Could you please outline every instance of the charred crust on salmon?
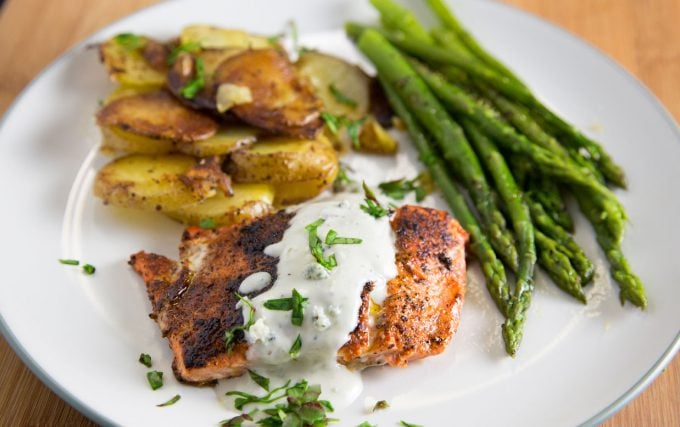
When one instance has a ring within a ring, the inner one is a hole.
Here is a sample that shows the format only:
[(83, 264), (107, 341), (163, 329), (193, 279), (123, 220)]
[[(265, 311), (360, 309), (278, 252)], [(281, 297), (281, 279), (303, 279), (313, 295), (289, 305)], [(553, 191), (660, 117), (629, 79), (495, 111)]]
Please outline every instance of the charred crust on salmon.
[[(183, 382), (206, 384), (217, 379), (241, 375), (247, 370), (246, 350), (248, 346), (240, 332), (231, 351), (227, 351), (224, 344), (224, 334), (230, 327), (244, 324), (241, 309), (236, 307), (238, 299), (235, 294), (244, 279), (255, 272), (268, 272), (273, 280), (264, 288), (247, 295), (253, 297), (269, 289), (276, 280), (278, 259), (264, 254), (265, 247), (281, 241), (294, 213), (280, 212), (248, 222), (210, 230), (191, 227), (184, 231), (180, 248), (180, 261), (176, 262), (160, 255), (139, 252), (131, 257), (130, 263), (145, 281), (152, 308), (152, 315), (168, 339), (175, 358), (173, 368), (176, 376)], [(457, 328), (465, 291), (465, 248), (467, 233), (446, 212), (417, 206), (403, 206), (395, 211), (390, 223), (395, 236), (397, 276), (387, 282), (387, 296), (379, 307), (371, 300), (372, 282), (366, 283), (363, 288), (356, 326), (337, 354), (338, 362), (355, 369), (384, 364), (403, 367), (410, 361), (441, 353), (450, 341)]]

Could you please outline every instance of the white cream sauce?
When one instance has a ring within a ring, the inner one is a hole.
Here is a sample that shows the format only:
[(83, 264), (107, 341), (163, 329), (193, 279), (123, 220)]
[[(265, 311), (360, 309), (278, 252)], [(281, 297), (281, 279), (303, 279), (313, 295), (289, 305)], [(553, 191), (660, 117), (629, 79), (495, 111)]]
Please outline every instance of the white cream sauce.
[[(298, 207), (281, 241), (266, 248), (265, 253), (279, 258), (277, 266), (277, 279), (269, 290), (252, 299), (256, 322), (245, 335), (249, 345), (247, 356), (252, 370), (271, 379), (273, 388), (289, 379), (295, 382), (305, 378), (310, 384), (321, 384), (322, 398), (330, 401), (337, 407), (348, 406), (362, 391), (361, 374), (349, 370), (336, 362), (337, 352), (345, 343), (357, 324), (362, 292), (365, 284), (371, 282), (374, 287), (370, 297), (380, 304), (386, 295), (386, 283), (397, 274), (395, 259), (395, 238), (387, 216), (377, 219), (361, 210), (360, 205), (365, 201), (362, 194), (345, 194)], [(339, 237), (359, 238), (363, 242), (356, 244), (323, 245), (325, 257), (335, 254), (337, 266), (329, 270), (327, 274), (309, 279), (309, 266), (317, 263), (309, 248), (309, 232), (304, 228), (318, 219), (324, 220), (316, 232), (323, 243), (329, 230), (334, 229)], [(263, 307), (266, 300), (291, 297), (294, 288), (309, 301), (304, 305), (304, 320), (300, 327), (291, 324), (291, 311), (274, 311)], [(223, 399), (227, 390), (239, 390), (260, 395), (265, 393), (245, 374), (239, 378), (221, 381), (217, 388), (218, 396)], [(302, 341), (299, 357), (293, 360), (288, 352), (299, 333)], [(244, 282), (245, 286), (260, 280), (249, 277)], [(249, 310), (244, 308), (243, 317), (248, 318)]]
[(244, 279), (241, 283), (239, 287), (239, 292), (242, 294), (247, 294), (261, 290), (266, 287), (271, 283), (272, 279), (271, 275), (267, 272), (257, 272), (250, 275)]

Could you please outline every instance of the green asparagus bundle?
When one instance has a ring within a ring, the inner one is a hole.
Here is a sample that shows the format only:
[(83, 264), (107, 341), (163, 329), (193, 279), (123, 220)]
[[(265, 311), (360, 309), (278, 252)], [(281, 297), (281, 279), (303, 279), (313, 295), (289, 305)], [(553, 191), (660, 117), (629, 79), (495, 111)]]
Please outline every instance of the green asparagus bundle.
[[(567, 190), (576, 196), (581, 210), (594, 227), (597, 238), (610, 263), (612, 276), (621, 286), (620, 298), (642, 308), (647, 305), (644, 288), (620, 250), (627, 214), (606, 184), (625, 187), (625, 174), (601, 146), (547, 108), (512, 71), (487, 52), (465, 29), (441, 0), (426, 0), (443, 26), (429, 31), (420, 24), (412, 12), (390, 0), (370, 0), (379, 12), (383, 27), (375, 28), (353, 23), (346, 24), (347, 33), (375, 66), (389, 102), (405, 124), (420, 155), (455, 215), (470, 234), (472, 251), (479, 261), (491, 296), (505, 318), (502, 330), (507, 352), (513, 356), (518, 349), (532, 295), (535, 263), (539, 264), (560, 288), (582, 302), (587, 302), (582, 288), (593, 279), (593, 264), (572, 237), (573, 223), (564, 203), (563, 190)], [(515, 272), (516, 282), (511, 286), (506, 275), (506, 267)], [(459, 184), (466, 190), (469, 199), (462, 193)]]

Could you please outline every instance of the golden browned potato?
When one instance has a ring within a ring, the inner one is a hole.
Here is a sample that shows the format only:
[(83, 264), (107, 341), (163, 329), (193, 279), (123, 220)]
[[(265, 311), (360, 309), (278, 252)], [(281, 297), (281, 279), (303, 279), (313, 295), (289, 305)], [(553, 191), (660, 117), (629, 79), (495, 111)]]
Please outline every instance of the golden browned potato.
[(231, 177), (237, 182), (294, 182), (311, 180), (324, 179), (332, 175), (337, 168), (337, 156), (332, 146), (326, 139), (310, 140), (296, 138), (277, 137), (259, 141), (249, 146), (233, 151), (225, 168)]
[(285, 54), (275, 49), (246, 50), (226, 60), (217, 69), (213, 77), (215, 87), (225, 84), (246, 88), (250, 91), (252, 102), (233, 106), (229, 111), (245, 122), (273, 133), (311, 139), (315, 137), (322, 125), (320, 117), (321, 104), (306, 81), (306, 79), (301, 79)]
[[(183, 103), (193, 108), (205, 110), (213, 112), (217, 112), (216, 103), (216, 89), (213, 83), (213, 75), (215, 71), (223, 61), (242, 52), (242, 48), (223, 48), (221, 49), (205, 49), (190, 53), (184, 52), (178, 55), (168, 72), (167, 79), (168, 89)], [(183, 88), (195, 78), (197, 74), (197, 61), (201, 61), (203, 72), (203, 87), (194, 95), (190, 97), (183, 96)]]
[(181, 44), (198, 43), (202, 49), (221, 49), (225, 48), (254, 49), (258, 49), (270, 47), (268, 39), (264, 37), (252, 35), (246, 32), (239, 30), (221, 28), (207, 25), (192, 25), (183, 28), (180, 35)]
[(161, 156), (135, 154), (119, 158), (105, 165), (98, 173), (95, 179), (94, 194), (108, 204), (117, 206), (160, 211), (177, 209), (183, 206), (199, 202), (216, 195), (219, 189), (224, 190), (224, 181), (229, 178), (218, 170), (200, 163), (193, 157), (185, 155), (167, 155)]
[(301, 75), (307, 78), (315, 89), (315, 93), (322, 101), (324, 110), (336, 116), (343, 116), (351, 120), (357, 120), (366, 116), (369, 112), (371, 79), (359, 67), (334, 56), (312, 51), (302, 54), (295, 65)]
[(118, 85), (104, 100), (101, 106), (107, 105), (117, 99), (136, 95), (140, 95), (145, 93), (157, 91), (159, 89), (155, 87), (141, 86), (136, 86)]
[(101, 127), (102, 139), (101, 150), (104, 155), (139, 154), (158, 154), (183, 153), (198, 157), (221, 156), (257, 140), (258, 130), (250, 127), (235, 125), (229, 125), (219, 129), (216, 134), (206, 139), (187, 143), (180, 143), (165, 139), (156, 139), (135, 134), (131, 132), (124, 131), (116, 127)]
[(166, 154), (177, 151), (176, 145), (173, 141), (165, 139), (158, 139), (142, 136), (131, 132), (125, 131), (117, 127), (110, 126), (100, 127), (102, 136), (101, 149), (102, 153), (106, 155), (114, 156), (122, 154), (131, 154), (135, 153), (142, 154)]
[(397, 152), (398, 146), (396, 141), (380, 124), (372, 115), (366, 120), (361, 129), (359, 137), (359, 145), (356, 149), (359, 151), (380, 154), (394, 154)]
[(314, 198), (331, 185), (335, 179), (337, 174), (337, 167), (329, 175), (323, 178), (302, 181), (284, 182), (273, 183), (275, 195), (274, 203), (278, 206), (284, 206), (302, 202)]
[[(112, 79), (122, 84), (132, 86), (159, 87), (165, 85), (166, 75), (165, 70), (159, 69), (154, 55), (159, 55), (158, 43), (146, 37), (129, 34), (120, 34), (99, 45), (100, 58)], [(154, 61), (152, 65), (147, 59)]]
[(164, 139), (184, 143), (207, 139), (215, 134), (218, 128), (217, 123), (210, 117), (192, 110), (182, 105), (169, 93), (165, 91), (154, 91), (116, 99), (103, 107), (97, 114), (97, 124), (102, 127), (112, 127), (141, 136), (158, 139)]
[(204, 221), (212, 222), (217, 226), (234, 224), (234, 223), (262, 216), (271, 212), (274, 199), (274, 190), (272, 186), (265, 184), (232, 184), (233, 196), (227, 196), (222, 192), (202, 202), (183, 206), (174, 210), (163, 212), (168, 216), (188, 225), (199, 225)]
[(255, 142), (260, 131), (251, 127), (235, 125), (226, 125), (211, 137), (206, 139), (187, 144), (178, 144), (177, 148), (181, 152), (198, 157), (218, 156), (227, 154), (235, 150)]

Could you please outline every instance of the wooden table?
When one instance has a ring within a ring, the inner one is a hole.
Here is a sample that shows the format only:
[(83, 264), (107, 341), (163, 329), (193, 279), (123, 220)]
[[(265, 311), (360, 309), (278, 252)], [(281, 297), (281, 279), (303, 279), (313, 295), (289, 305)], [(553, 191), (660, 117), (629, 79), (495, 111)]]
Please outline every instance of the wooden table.
[[(670, 0), (503, 0), (556, 23), (587, 40), (606, 52), (645, 83), (679, 121), (680, 115), (680, 28), (676, 23), (680, 18), (680, 1)], [(153, 4), (157, 0), (115, 0), (94, 2), (90, 0), (8, 0), (0, 17), (0, 113), (4, 112), (23, 87), (44, 67), (66, 49), (101, 27), (146, 5)], [(29, 371), (0, 336), (0, 425), (93, 425), (89, 421), (50, 391)], [(676, 357), (668, 369), (636, 399), (603, 425), (611, 426), (680, 426), (680, 357)]]

